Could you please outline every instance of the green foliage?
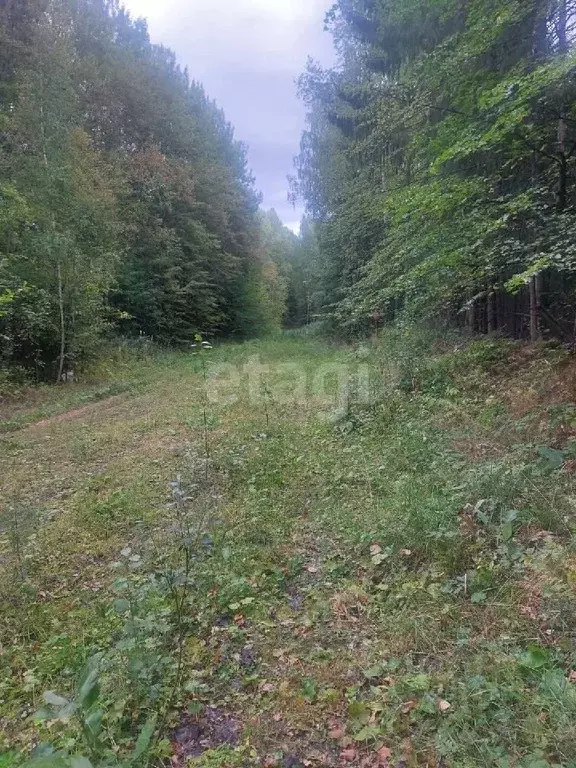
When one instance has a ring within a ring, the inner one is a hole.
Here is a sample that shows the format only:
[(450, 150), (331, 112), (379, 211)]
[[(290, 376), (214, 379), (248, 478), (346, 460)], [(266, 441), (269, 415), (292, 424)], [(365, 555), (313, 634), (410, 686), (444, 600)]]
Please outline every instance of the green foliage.
[(150, 42), (146, 26), (112, 3), (89, 0), (55, 0), (39, 5), (32, 1), (22, 9), (5, 3), (0, 10), (1, 63), (0, 90), (10, 96), (0, 102), (0, 366), (27, 368), (36, 380), (55, 380), (97, 358), (102, 338), (112, 331), (137, 338), (142, 334), (163, 344), (187, 345), (199, 328), (208, 333), (251, 335), (280, 326), (284, 314), (286, 282), (284, 263), (295, 244), (279, 222), (258, 213), (258, 198), (246, 165), (246, 148), (237, 140), (223, 113), (179, 67), (172, 52)]
[[(571, 382), (571, 358), (556, 345), (529, 346), (498, 339), (474, 340), (451, 331), (437, 337), (428, 329), (406, 326), (380, 330), (378, 342), (334, 346), (301, 332), (235, 345), (208, 345), (198, 334), (195, 354), (157, 353), (132, 365), (133, 386), (123, 395), (2, 440), (2, 500), (23, 496), (15, 509), (13, 530), (0, 531), (3, 627), (0, 684), (2, 749), (12, 750), (9, 767), (30, 760), (28, 744), (43, 744), (35, 765), (154, 766), (168, 762), (186, 741), (205, 750), (191, 765), (276, 765), (346, 752), (357, 761), (432, 755), (458, 766), (569, 766), (574, 752), (576, 599), (573, 536), (573, 404), (562, 399), (563, 385)], [(260, 389), (239, 376), (235, 401), (210, 397), (219, 363), (242, 369), (256, 358), (268, 368)], [(313, 384), (319, 370), (337, 365), (349, 373), (344, 395), (335, 386), (321, 399)], [(308, 383), (305, 400), (283, 398), (297, 365)], [(74, 387), (41, 389), (57, 414)], [(366, 365), (370, 381), (368, 399), (354, 385)], [(33, 718), (45, 691), (44, 699), (46, 722)], [(14, 404), (14, 415), (38, 404)], [(126, 367), (126, 350), (113, 358)]]
[(501, 331), (513, 337), (572, 336), (574, 282), (574, 187), (576, 91), (572, 33), (576, 12), (573, 2), (546, 0), (520, 4), (517, 0), (430, 3), (426, 0), (338, 0), (327, 18), (340, 52), (339, 67), (326, 71), (311, 63), (299, 86), (309, 114), (297, 167), (296, 193), (304, 198), (315, 226), (323, 264), (323, 310), (341, 330), (366, 331), (404, 315), (469, 327), (472, 332)]

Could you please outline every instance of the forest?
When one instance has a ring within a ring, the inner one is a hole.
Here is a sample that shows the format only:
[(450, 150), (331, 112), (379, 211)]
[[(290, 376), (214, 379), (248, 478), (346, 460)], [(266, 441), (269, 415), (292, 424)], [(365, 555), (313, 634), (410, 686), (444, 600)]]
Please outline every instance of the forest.
[[(286, 200), (304, 212), (298, 235), (283, 223), (291, 208), (266, 210), (250, 165), (251, 151), (207, 91), (119, 0), (0, 0), (0, 768), (576, 768), (576, 0), (336, 0), (323, 21), (337, 52), (333, 66), (303, 57), (293, 95), (302, 101)], [(225, 35), (242, 37), (245, 52), (263, 43), (269, 68), (290, 46), (290, 13), (298, 20), (298, 37), (307, 42), (310, 0), (211, 0)], [(216, 64), (228, 54), (214, 30), (207, 36)], [(277, 81), (253, 72), (267, 102)], [(278, 36), (259, 40), (274, 9)], [(245, 99), (252, 121), (264, 124), (255, 100)]]
[(340, 0), (325, 18), (339, 57), (336, 67), (326, 70), (311, 59), (297, 86), (309, 113), (289, 193), (307, 206), (299, 239), (284, 227), (274, 212), (262, 213), (244, 147), (223, 113), (164, 47), (151, 44), (144, 21), (133, 21), (117, 0), (4, 0), (0, 6), (0, 222), (0, 363), (5, 376), (55, 381), (97, 355), (109, 337), (148, 338), (165, 345), (186, 345), (196, 332), (240, 339), (319, 320), (337, 334), (363, 334), (401, 318), (524, 339), (556, 338), (573, 343), (576, 337), (574, 213), (576, 155), (576, 69), (572, 42), (576, 26), (576, 5), (568, 0), (413, 0)]
[(263, 213), (246, 160), (246, 147), (234, 138), (233, 128), (197, 82), (179, 67), (172, 51), (151, 43), (144, 21), (134, 21), (116, 0), (2, 0), (0, 7), (0, 368), (15, 378), (56, 381), (99, 354), (103, 342), (112, 335), (138, 339), (144, 337), (162, 345), (181, 346), (191, 343), (196, 332), (242, 339), (278, 328), (283, 321), (289, 292), (288, 276), (298, 243), (273, 212)]
[(498, 332), (510, 337), (535, 340), (551, 336), (574, 344), (576, 327), (574, 219), (576, 152), (576, 62), (573, 43), (576, 30), (576, 3), (568, 0), (338, 0), (326, 18), (340, 58), (337, 68), (325, 70), (311, 59), (298, 87), (309, 112), (291, 192), (307, 201), (308, 216), (317, 237), (322, 288), (314, 309), (339, 329), (361, 334), (400, 318), (413, 318), (438, 326), (451, 325), (482, 334)]

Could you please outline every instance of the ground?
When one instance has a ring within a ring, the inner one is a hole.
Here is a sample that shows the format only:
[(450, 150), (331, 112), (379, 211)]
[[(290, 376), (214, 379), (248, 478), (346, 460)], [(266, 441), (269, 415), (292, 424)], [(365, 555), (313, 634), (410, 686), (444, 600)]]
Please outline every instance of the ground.
[[(574, 550), (576, 437), (575, 367), (571, 353), (554, 346), (442, 338), (406, 330), (361, 344), (339, 345), (299, 336), (198, 350), (197, 354), (160, 354), (137, 361), (116, 361), (102, 382), (81, 382), (21, 395), (0, 405), (1, 541), (0, 766), (19, 766), (35, 748), (39, 765), (234, 766), (565, 766), (576, 765), (576, 554)], [(53, 754), (83, 755), (88, 762), (69, 763)]]

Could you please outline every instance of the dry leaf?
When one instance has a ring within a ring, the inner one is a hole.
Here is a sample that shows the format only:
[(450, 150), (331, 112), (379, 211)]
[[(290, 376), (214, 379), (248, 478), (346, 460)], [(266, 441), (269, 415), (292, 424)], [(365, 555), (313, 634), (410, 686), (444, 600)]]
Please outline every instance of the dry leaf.
[(402, 743), (402, 760), (405, 762), (409, 762), (410, 756), (413, 750), (412, 744), (409, 738), (405, 738)]
[(411, 700), (404, 703), (401, 710), (403, 714), (407, 714), (412, 710), (417, 707), (417, 702), (413, 700)]
[(340, 758), (348, 762), (352, 762), (356, 760), (357, 756), (357, 750), (353, 748), (349, 748), (344, 750), (340, 753)]
[(391, 749), (383, 745), (378, 751), (378, 755), (379, 765), (384, 767), (388, 765), (388, 762), (392, 754)]
[(382, 550), (381, 546), (377, 544), (373, 544), (370, 548), (370, 555), (373, 556), (380, 554)]
[(571, 670), (569, 674), (568, 679), (571, 683), (572, 682), (576, 683), (576, 670)]
[(345, 734), (344, 730), (340, 727), (336, 727), (330, 731), (329, 734), (329, 738), (336, 740), (343, 738)]
[(401, 555), (406, 556), (410, 556), (412, 553), (412, 551), (408, 549), (402, 549), (400, 552)]
[(451, 709), (451, 704), (447, 701), (443, 699), (441, 699), (438, 704), (438, 707), (441, 712), (446, 712)]

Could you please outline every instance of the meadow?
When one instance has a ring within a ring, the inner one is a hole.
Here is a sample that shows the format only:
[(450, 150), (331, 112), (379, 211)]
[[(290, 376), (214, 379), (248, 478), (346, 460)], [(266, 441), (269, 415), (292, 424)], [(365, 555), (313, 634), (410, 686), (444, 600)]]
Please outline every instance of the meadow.
[(408, 328), (385, 332), (370, 342), (342, 345), (300, 333), (189, 352), (117, 356), (88, 380), (11, 395), (0, 407), (0, 765), (85, 768), (111, 766), (398, 766), (485, 766), (533, 768), (576, 765), (576, 558), (574, 543), (576, 500), (576, 367), (572, 354), (558, 345), (434, 335)]

